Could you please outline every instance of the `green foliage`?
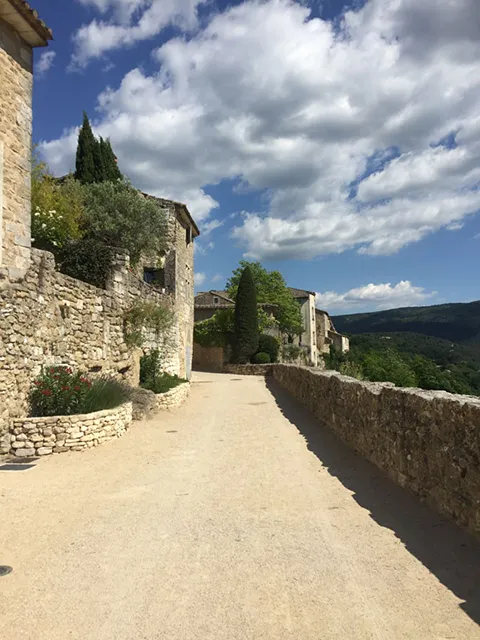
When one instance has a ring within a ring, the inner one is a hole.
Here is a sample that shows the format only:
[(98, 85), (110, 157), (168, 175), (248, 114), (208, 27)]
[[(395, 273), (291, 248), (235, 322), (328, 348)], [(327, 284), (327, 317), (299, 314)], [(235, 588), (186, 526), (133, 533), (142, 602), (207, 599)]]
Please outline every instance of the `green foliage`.
[(45, 164), (39, 161), (35, 153), (32, 158), (32, 177), (31, 182), (32, 208), (31, 222), (32, 244), (37, 248), (51, 251), (56, 254), (72, 239), (80, 238), (81, 234), (80, 226), (82, 221), (84, 209), (84, 195), (82, 187), (79, 182), (70, 177), (61, 186), (49, 172)]
[(265, 352), (257, 352), (252, 358), (252, 362), (255, 364), (267, 364), (271, 362), (271, 359), (269, 354)]
[(161, 334), (165, 340), (174, 321), (174, 314), (172, 310), (165, 306), (160, 305), (150, 301), (137, 302), (124, 314), (124, 336), (126, 344), (132, 347), (141, 347), (144, 342), (144, 336), (145, 332), (153, 331), (158, 339)]
[(96, 181), (97, 175), (96, 165), (95, 167), (97, 142), (92, 131), (88, 117), (85, 111), (83, 113), (83, 123), (78, 136), (78, 141), (76, 155), (76, 163), (75, 178), (83, 184), (90, 184)]
[(93, 380), (91, 385), (84, 397), (82, 402), (81, 413), (89, 413), (103, 410), (112, 409), (130, 400), (132, 395), (131, 389), (128, 385), (110, 377), (100, 377)]
[(256, 290), (250, 267), (246, 265), (241, 276), (237, 291), (235, 306), (233, 347), (234, 349), (234, 358), (237, 363), (246, 364), (258, 348), (259, 338)]
[(234, 319), (234, 314), (233, 309), (218, 310), (212, 317), (203, 321), (196, 322), (194, 325), (194, 341), (198, 344), (205, 347), (223, 347), (232, 342)]
[(156, 393), (163, 393), (187, 381), (177, 376), (169, 374), (161, 371), (161, 362), (159, 350), (153, 350), (141, 356), (140, 363), (140, 386)]
[(348, 354), (331, 353), (325, 360), (326, 368), (335, 369), (346, 375), (372, 381), (389, 381), (400, 387), (417, 387), (430, 390), (444, 390), (453, 393), (480, 395), (480, 374), (477, 369), (473, 370), (464, 363), (460, 365), (451, 365), (446, 369), (432, 360), (420, 355), (403, 353), (391, 348), (375, 350), (371, 349), (364, 350), (356, 344)]
[(105, 182), (89, 185), (85, 190), (85, 229), (102, 244), (128, 250), (133, 265), (142, 257), (155, 263), (166, 247), (167, 237), (167, 220), (165, 211), (152, 199), (145, 197), (141, 194), (127, 182)]
[(339, 365), (339, 372), (347, 376), (355, 378), (359, 380), (364, 380), (364, 375), (362, 367), (359, 363), (354, 362), (350, 361), (345, 361)]
[(305, 351), (299, 346), (292, 344), (287, 344), (282, 346), (282, 357), (283, 361), (287, 362), (291, 362), (299, 360), (305, 360)]
[(105, 288), (112, 270), (112, 265), (114, 257), (114, 250), (110, 246), (101, 243), (94, 237), (88, 236), (71, 242), (65, 246), (65, 250), (59, 255), (59, 267), (61, 272), (65, 274), (93, 285), (100, 288)]
[(257, 292), (257, 302), (276, 305), (274, 313), (280, 332), (292, 335), (300, 335), (303, 331), (303, 322), (299, 305), (286, 285), (282, 275), (278, 270), (269, 272), (258, 262), (251, 262), (242, 260), (239, 267), (233, 271), (231, 278), (227, 281), (227, 289), (231, 298), (236, 298), (241, 276), (246, 267), (250, 268)]
[(32, 416), (40, 417), (88, 413), (116, 407), (129, 399), (130, 395), (129, 387), (110, 378), (100, 378), (93, 381), (80, 372), (73, 372), (70, 367), (52, 366), (43, 369), (41, 374), (34, 382), (29, 396), (30, 412)]
[(259, 338), (259, 342), (258, 351), (263, 352), (269, 354), (270, 362), (274, 363), (277, 362), (280, 348), (279, 340), (275, 337), (268, 334), (261, 334)]

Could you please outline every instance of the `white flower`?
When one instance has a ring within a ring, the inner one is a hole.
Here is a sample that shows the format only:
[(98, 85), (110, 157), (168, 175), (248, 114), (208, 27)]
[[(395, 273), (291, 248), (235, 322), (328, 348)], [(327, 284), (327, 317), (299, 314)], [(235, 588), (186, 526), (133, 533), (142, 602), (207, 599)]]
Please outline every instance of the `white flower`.
[(39, 211), (36, 211), (34, 214), (35, 217), (39, 217), (40, 215)]
[(52, 214), (56, 214), (56, 210), (50, 210), (49, 213)]
[(58, 217), (59, 220), (63, 219), (63, 216), (61, 215), (59, 216)]
[(44, 229), (47, 227), (46, 223), (42, 223), (41, 227)]

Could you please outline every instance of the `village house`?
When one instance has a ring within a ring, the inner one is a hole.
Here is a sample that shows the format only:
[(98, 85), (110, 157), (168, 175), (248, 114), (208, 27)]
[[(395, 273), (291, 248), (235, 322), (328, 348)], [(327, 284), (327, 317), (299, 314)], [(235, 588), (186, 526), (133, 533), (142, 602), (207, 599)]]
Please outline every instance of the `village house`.
[(51, 30), (40, 20), (36, 11), (32, 10), (25, 0), (0, 0), (0, 287), (2, 278), (12, 280), (21, 278), (29, 267), (31, 239), (30, 231), (31, 215), (31, 191), (30, 193), (33, 72), (33, 47), (46, 47), (53, 36)]
[[(297, 336), (280, 335), (278, 331), (272, 331), (284, 344), (292, 344), (304, 349), (306, 362), (312, 366), (317, 366), (319, 362), (319, 356), (329, 353), (331, 343), (342, 352), (349, 351), (349, 339), (335, 331), (332, 320), (327, 312), (315, 308), (315, 293), (310, 291), (288, 287), (300, 307), (303, 320), (303, 332)], [(205, 292), (200, 292), (195, 297), (194, 321), (198, 322), (212, 317), (220, 309), (234, 309), (235, 303), (225, 291), (212, 290)], [(262, 308), (269, 314), (274, 315), (276, 305), (270, 304), (261, 304)], [(207, 355), (202, 353), (203, 358)]]
[(4, 452), (2, 440), (11, 419), (26, 414), (31, 382), (44, 366), (64, 365), (93, 374), (103, 374), (123, 379), (134, 385), (139, 383), (139, 362), (141, 350), (127, 341), (125, 317), (135, 306), (147, 302), (173, 310), (173, 322), (164, 336), (150, 331), (148, 348), (159, 348), (163, 370), (190, 379), (192, 364), (194, 308), (194, 240), (200, 233), (185, 204), (158, 198), (154, 198), (165, 212), (168, 224), (166, 249), (155, 264), (141, 263), (135, 270), (131, 267), (128, 254), (120, 248), (116, 252), (112, 272), (104, 288), (99, 288), (58, 272), (52, 253), (31, 248), (31, 214), (32, 48), (47, 45), (53, 34), (24, 0), (0, 0), (0, 453)]

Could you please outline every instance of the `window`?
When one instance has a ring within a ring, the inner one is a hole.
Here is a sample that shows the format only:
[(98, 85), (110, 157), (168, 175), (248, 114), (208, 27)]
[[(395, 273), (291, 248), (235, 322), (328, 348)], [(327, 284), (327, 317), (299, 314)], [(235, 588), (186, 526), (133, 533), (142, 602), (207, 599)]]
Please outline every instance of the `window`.
[(214, 297), (213, 300), (215, 305), (219, 304), (219, 299), (218, 297)]
[(145, 282), (154, 286), (161, 288), (165, 288), (165, 273), (164, 269), (150, 268), (144, 268), (143, 278)]
[(186, 243), (187, 245), (191, 243), (192, 239), (192, 233), (191, 228), (189, 225), (186, 229)]

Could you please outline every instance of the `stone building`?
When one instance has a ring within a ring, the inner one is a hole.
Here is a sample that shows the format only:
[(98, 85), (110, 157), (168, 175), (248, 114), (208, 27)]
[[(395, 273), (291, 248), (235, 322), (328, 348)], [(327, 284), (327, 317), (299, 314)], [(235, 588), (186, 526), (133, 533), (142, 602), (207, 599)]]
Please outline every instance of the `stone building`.
[(317, 339), (317, 348), (319, 354), (328, 354), (330, 350), (330, 345), (332, 345), (339, 351), (343, 353), (349, 351), (349, 338), (337, 332), (334, 326), (333, 321), (328, 312), (316, 308), (316, 315)]
[[(280, 339), (283, 344), (291, 344), (301, 347), (305, 353), (305, 359), (308, 364), (316, 367), (319, 363), (319, 356), (328, 353), (330, 344), (334, 344), (341, 352), (348, 351), (348, 338), (336, 332), (331, 319), (327, 312), (315, 308), (315, 292), (289, 287), (290, 291), (300, 306), (303, 322), (303, 332), (298, 336), (293, 337), (282, 335), (276, 330), (268, 331)], [(235, 303), (225, 291), (212, 290), (199, 293), (195, 296), (195, 322), (210, 318), (220, 309), (234, 308)], [(274, 315), (276, 306), (272, 304), (261, 304), (262, 308), (268, 313)], [(201, 350), (202, 360), (206, 358), (205, 350)]]
[(125, 251), (117, 251), (113, 272), (104, 290), (57, 272), (53, 254), (31, 248), (30, 220), (31, 212), (32, 47), (46, 45), (53, 35), (24, 0), (0, 0), (0, 453), (4, 452), (2, 437), (12, 419), (26, 415), (28, 408), (28, 396), (32, 381), (44, 366), (63, 364), (93, 374), (106, 374), (138, 384), (140, 351), (127, 342), (125, 330), (126, 313), (137, 304), (146, 301), (174, 310), (174, 323), (166, 336), (149, 335), (150, 347), (160, 348), (163, 370), (190, 378), (193, 344), (194, 294), (194, 241), (199, 231), (186, 206), (177, 202), (154, 198), (166, 213), (168, 224), (166, 250), (156, 264), (143, 264), (134, 272)]
[(33, 80), (32, 65), (34, 47), (45, 47), (52, 38), (52, 32), (38, 17), (25, 0), (0, 0), (0, 287), (5, 279), (19, 279), (25, 274), (30, 262), (30, 251), (31, 239), (30, 230), (31, 208), (30, 185), (31, 163), (32, 101)]

